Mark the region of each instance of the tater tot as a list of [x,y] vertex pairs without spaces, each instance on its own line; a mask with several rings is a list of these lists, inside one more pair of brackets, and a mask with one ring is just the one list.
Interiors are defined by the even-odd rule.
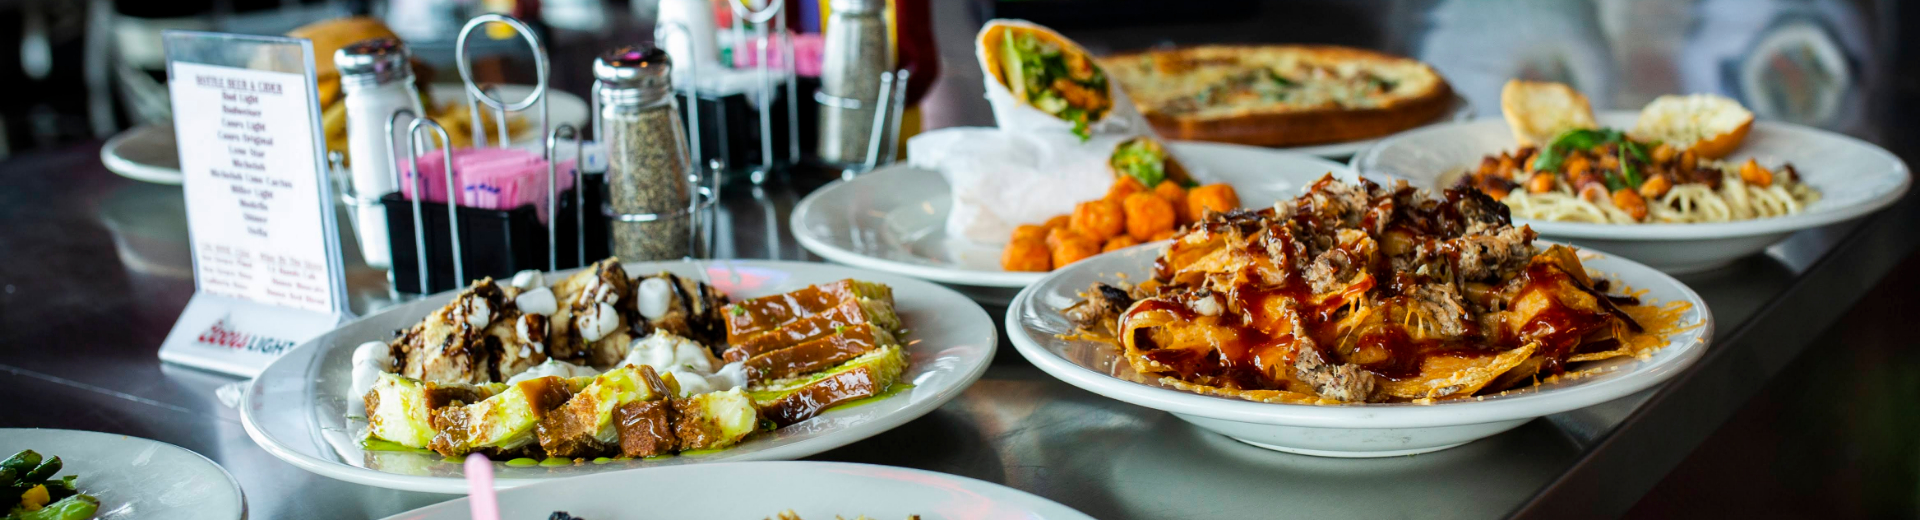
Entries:
[[1104,199],[1079,203],[1072,213],[1070,227],[1076,232],[1099,241],[1119,235],[1125,231],[1125,215],[1122,206],[1118,201]]
[[1127,235],[1137,240],[1147,240],[1157,233],[1173,229],[1177,219],[1172,204],[1157,195],[1149,193],[1137,193],[1126,198],[1123,203],[1123,210],[1125,215]]
[[1132,194],[1148,191],[1148,189],[1137,180],[1129,176],[1120,176],[1110,187],[1105,199],[1119,201]]
[[1157,234],[1152,237],[1150,241],[1156,241],[1167,240],[1175,238],[1178,234],[1177,230],[1169,230]]
[[1047,220],[1042,226],[1049,229],[1049,230],[1067,228],[1071,226],[1070,217],[1067,215],[1059,215]]
[[1192,217],[1196,220],[1203,218],[1207,210],[1218,212],[1226,212],[1241,207],[1237,194],[1231,186],[1224,184],[1213,184],[1199,187],[1189,191],[1188,196],[1188,207]]
[[1130,236],[1122,235],[1107,241],[1102,248],[1102,252],[1109,252],[1140,244],[1141,243]]
[[1076,235],[1062,239],[1052,247],[1051,254],[1052,263],[1056,268],[1061,267],[1097,254],[1101,251],[1101,242],[1085,236]]
[[1051,269],[1051,254],[1046,244],[1040,239],[1017,239],[1008,244],[1003,253],[1001,261],[1004,270],[1013,271],[1046,272]]
[[1012,234],[1012,241],[1030,240],[1039,241],[1043,243],[1050,229],[1041,225],[1030,225],[1018,225]]
[[1153,193],[1168,201],[1175,210],[1177,225],[1192,222],[1193,218],[1187,209],[1187,190],[1174,181],[1168,180],[1162,182],[1154,188]]
[[1070,228],[1063,227],[1059,228],[1050,228],[1042,243],[1050,249],[1057,246],[1061,241],[1073,238],[1078,238],[1082,236]]

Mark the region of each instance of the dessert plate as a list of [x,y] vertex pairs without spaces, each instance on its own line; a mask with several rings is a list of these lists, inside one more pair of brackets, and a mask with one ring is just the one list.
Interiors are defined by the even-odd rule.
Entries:
[[[609,460],[557,466],[516,466],[495,462],[496,487],[509,488],[549,480],[609,472],[715,462],[795,459],[849,444],[911,421],[955,397],[985,371],[996,349],[996,331],[992,321],[978,305],[950,289],[907,277],[822,264],[768,261],[690,261],[624,264],[628,273],[670,272],[709,283],[736,300],[792,291],[809,285],[853,278],[892,286],[896,309],[909,332],[905,336],[912,365],[900,378],[913,386],[884,398],[850,404],[778,430],[755,433],[739,446],[707,453],[648,460]],[[444,292],[364,317],[288,351],[251,382],[241,407],[243,424],[254,441],[275,456],[305,470],[354,483],[411,491],[465,493],[463,464],[429,452],[368,450],[362,447],[366,421],[348,418],[348,401],[362,398],[351,394],[351,355],[360,342],[389,339],[395,330],[408,327],[446,304],[456,293]]]
[[[992,519],[1091,520],[1089,516],[1049,500],[998,484],[923,470],[861,464],[822,462],[750,462],[674,467],[656,471],[603,474],[500,491],[497,498],[501,518],[547,518],[558,510],[588,520],[659,518],[773,518],[787,510],[804,519],[864,518],[896,520],[915,516],[924,520],[988,520]],[[390,517],[386,520],[466,520],[471,518],[469,499],[462,498]],[[664,500],[640,500],[636,497],[672,497]]]

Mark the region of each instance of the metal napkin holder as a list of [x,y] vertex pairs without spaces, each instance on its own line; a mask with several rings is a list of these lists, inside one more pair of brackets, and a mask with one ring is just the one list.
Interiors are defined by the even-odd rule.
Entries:
[[[510,116],[537,107],[548,180],[547,266],[550,271],[559,269],[557,254],[559,195],[556,150],[562,136],[576,141],[574,174],[576,242],[580,264],[587,264],[585,226],[585,142],[572,125],[562,124],[555,128],[549,128],[549,60],[545,47],[529,25],[513,17],[500,14],[487,14],[471,18],[462,29],[455,43],[456,63],[462,79],[471,121],[474,146],[483,147],[489,143],[479,108],[484,105],[493,112],[499,148],[513,146],[507,122]],[[488,23],[501,23],[511,28],[529,44],[535,61],[536,85],[528,96],[514,103],[503,102],[476,83],[467,51],[468,38]],[[459,200],[452,167],[452,144],[444,127],[432,120],[402,108],[390,115],[386,123],[388,154],[398,159],[393,149],[393,139],[404,136],[407,150],[405,168],[417,168],[422,143],[431,143],[421,137],[438,137],[446,159],[443,164],[447,188],[447,208],[455,287],[465,286],[466,278],[458,214]],[[424,171],[415,176],[414,195],[411,200],[414,243],[420,294],[430,294],[431,273],[429,269],[422,201],[425,196]],[[403,134],[395,135],[397,121],[403,116],[414,118]],[[402,184],[400,164],[393,171],[394,186]]]

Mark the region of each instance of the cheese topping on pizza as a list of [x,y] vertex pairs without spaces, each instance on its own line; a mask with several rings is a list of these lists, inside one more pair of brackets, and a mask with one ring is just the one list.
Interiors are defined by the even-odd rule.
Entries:
[[1145,112],[1168,116],[1199,118],[1231,117],[1251,112],[1291,112],[1332,109],[1366,109],[1391,107],[1400,102],[1420,98],[1444,87],[1444,80],[1428,66],[1418,61],[1358,49],[1306,46],[1271,46],[1259,47],[1206,46],[1119,56],[1101,60],[1110,74]]

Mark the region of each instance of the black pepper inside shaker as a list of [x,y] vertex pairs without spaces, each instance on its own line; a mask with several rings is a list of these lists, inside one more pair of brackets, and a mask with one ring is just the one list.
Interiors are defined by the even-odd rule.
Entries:
[[692,255],[693,197],[689,152],[677,104],[672,94],[671,63],[667,53],[650,45],[615,48],[597,57],[593,69],[599,84],[599,129],[608,152],[607,179],[613,254],[627,261],[678,259]]

